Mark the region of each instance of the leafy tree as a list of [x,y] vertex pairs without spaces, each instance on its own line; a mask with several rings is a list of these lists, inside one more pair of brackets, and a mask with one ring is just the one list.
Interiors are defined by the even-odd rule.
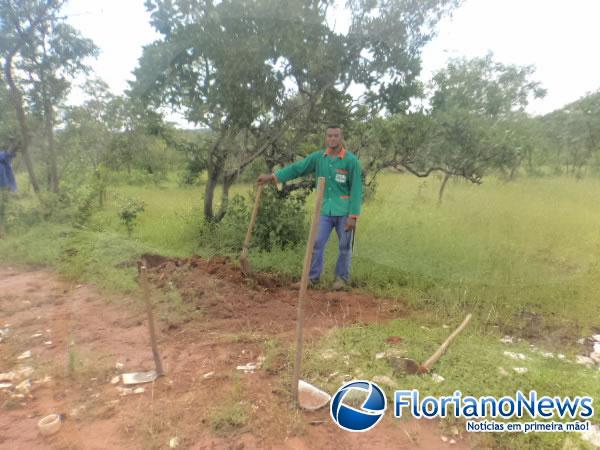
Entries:
[[367,118],[360,133],[361,139],[368,149],[367,175],[373,177],[380,170],[389,167],[408,172],[420,177],[426,177],[435,172],[442,173],[443,179],[438,196],[440,203],[447,183],[452,176],[462,177],[474,183],[480,183],[485,172],[491,169],[501,169],[513,175],[527,152],[527,143],[531,139],[528,128],[515,126],[526,117],[524,110],[530,98],[542,96],[546,93],[538,83],[532,80],[533,68],[529,66],[522,67],[502,64],[494,62],[491,54],[483,58],[451,60],[447,67],[436,74],[429,86],[431,107],[429,111],[398,114],[383,118]]
[[[213,140],[208,150],[204,213],[206,220],[221,220],[227,208],[229,187],[255,159],[264,156],[268,165],[288,160],[306,140],[311,140],[327,121],[343,122],[350,121],[357,101],[376,111],[398,111],[407,109],[409,98],[419,92],[420,50],[429,39],[438,20],[458,5],[458,0],[435,0],[400,2],[393,0],[352,0],[347,2],[351,25],[345,33],[337,32],[327,21],[327,12],[334,4],[334,0],[250,0],[242,2],[233,0],[146,0],[146,6],[152,16],[152,25],[161,35],[160,39],[146,47],[137,70],[133,94],[156,105],[168,105],[183,110],[188,119],[213,131]],[[213,211],[214,190],[220,181],[223,187],[220,211]],[[364,93],[358,101],[349,96],[350,86],[362,86]]]
[[2,61],[4,78],[9,87],[9,92],[17,117],[21,134],[20,147],[34,190],[39,192],[39,184],[35,175],[29,151],[31,136],[27,115],[29,110],[43,119],[46,140],[50,183],[52,191],[57,192],[59,184],[54,142],[54,130],[56,119],[56,108],[65,97],[70,86],[70,80],[78,73],[89,68],[82,62],[86,57],[95,55],[97,50],[91,40],[82,38],[75,29],[65,22],[65,18],[59,14],[65,2],[61,0],[0,0],[0,57]]

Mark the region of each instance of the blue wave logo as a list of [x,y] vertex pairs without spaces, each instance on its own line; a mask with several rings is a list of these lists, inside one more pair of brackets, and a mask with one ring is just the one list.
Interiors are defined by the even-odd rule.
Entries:
[[[348,431],[357,432],[363,432],[372,428],[380,421],[384,414],[387,406],[387,400],[383,391],[378,385],[372,382],[363,380],[349,382],[342,386],[335,394],[332,398],[330,405],[330,413],[333,420],[339,427]],[[366,399],[359,409],[344,403],[344,399],[353,391],[358,391],[366,394]]]

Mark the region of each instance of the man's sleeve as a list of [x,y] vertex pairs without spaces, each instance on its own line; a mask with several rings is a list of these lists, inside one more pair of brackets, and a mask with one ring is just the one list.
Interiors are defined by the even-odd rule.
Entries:
[[356,159],[351,175],[350,204],[349,216],[356,218],[360,215],[361,211],[362,197],[362,171],[360,161]]
[[278,181],[283,183],[308,174],[315,171],[316,163],[317,159],[321,152],[314,152],[302,160],[301,160],[291,164],[276,172],[275,175]]

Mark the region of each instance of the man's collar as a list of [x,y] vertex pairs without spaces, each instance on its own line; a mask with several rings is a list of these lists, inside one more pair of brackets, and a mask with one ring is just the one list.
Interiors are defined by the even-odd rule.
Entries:
[[[345,147],[344,149],[343,145],[337,156],[338,157],[341,159],[344,159],[346,152]],[[328,147],[324,154],[325,156],[329,156],[333,151],[331,147]]]

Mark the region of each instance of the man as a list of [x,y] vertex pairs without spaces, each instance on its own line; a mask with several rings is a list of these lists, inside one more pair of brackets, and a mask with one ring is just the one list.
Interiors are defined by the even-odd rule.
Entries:
[[337,125],[329,125],[326,131],[326,140],[327,148],[314,152],[302,160],[296,162],[270,175],[261,175],[258,179],[259,184],[270,182],[275,183],[284,183],[293,179],[313,173],[316,178],[325,176],[325,190],[318,231],[313,252],[309,276],[311,285],[318,284],[323,268],[324,251],[332,230],[335,229],[339,239],[339,253],[335,270],[334,291],[343,289],[348,286],[351,257],[351,250],[352,238],[360,212],[362,200],[362,180],[360,163],[355,155],[342,146],[343,134],[341,128]]

